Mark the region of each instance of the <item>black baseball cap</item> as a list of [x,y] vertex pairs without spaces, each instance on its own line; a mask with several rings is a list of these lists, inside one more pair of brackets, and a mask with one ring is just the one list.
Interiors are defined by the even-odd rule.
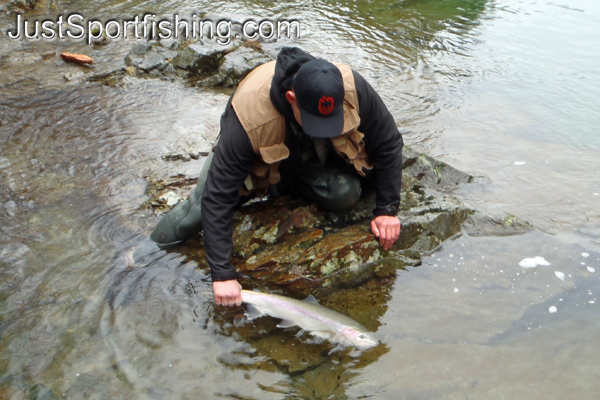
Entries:
[[305,133],[311,136],[322,138],[328,138],[340,136],[343,130],[344,120],[343,104],[344,100],[344,82],[340,71],[334,64],[322,59],[314,59],[304,64],[297,72],[292,83],[292,88],[296,96],[300,112],[302,127]]

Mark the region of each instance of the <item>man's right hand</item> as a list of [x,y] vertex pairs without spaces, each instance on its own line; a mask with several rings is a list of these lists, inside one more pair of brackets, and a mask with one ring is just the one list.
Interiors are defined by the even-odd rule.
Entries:
[[229,280],[225,281],[217,281],[213,282],[213,287],[215,303],[219,305],[230,306],[239,306],[242,304],[241,289],[241,285],[235,280]]

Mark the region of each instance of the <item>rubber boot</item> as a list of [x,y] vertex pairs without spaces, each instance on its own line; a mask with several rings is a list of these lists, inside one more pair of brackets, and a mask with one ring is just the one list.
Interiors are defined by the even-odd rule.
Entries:
[[200,173],[196,187],[193,189],[188,199],[178,204],[166,214],[158,224],[150,236],[153,241],[160,245],[170,245],[184,242],[198,233],[202,230],[202,223],[201,200],[209,169],[214,155],[213,151],[207,158]]
[[318,168],[304,172],[296,178],[302,192],[302,197],[314,202],[327,209],[335,212],[347,210],[356,205],[360,198],[362,191],[359,177],[355,174],[348,171],[332,169]]

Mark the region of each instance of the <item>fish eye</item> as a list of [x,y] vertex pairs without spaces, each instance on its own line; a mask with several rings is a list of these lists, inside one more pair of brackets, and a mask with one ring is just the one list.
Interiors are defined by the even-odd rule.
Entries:
[[360,339],[367,339],[367,337],[363,334],[362,334],[357,337]]

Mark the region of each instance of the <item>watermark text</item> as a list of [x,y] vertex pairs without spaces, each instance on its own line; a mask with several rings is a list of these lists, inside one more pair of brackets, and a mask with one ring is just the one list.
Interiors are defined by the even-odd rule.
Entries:
[[113,19],[106,21],[102,21],[95,19],[88,20],[83,15],[75,13],[67,16],[60,15],[56,19],[36,20],[25,20],[22,15],[17,15],[14,28],[7,33],[10,39],[44,40],[85,40],[87,44],[92,44],[96,41],[105,39],[114,40],[118,39],[149,40],[171,39],[194,40],[201,38],[216,39],[217,44],[228,45],[233,39],[244,40],[266,40],[286,38],[290,39],[301,38],[300,25],[299,20],[256,20],[250,19],[240,23],[234,23],[228,19],[216,20],[202,19],[195,15],[190,18],[183,18],[178,15],[160,19],[155,14],[145,14],[141,17],[137,15],[130,19]]

